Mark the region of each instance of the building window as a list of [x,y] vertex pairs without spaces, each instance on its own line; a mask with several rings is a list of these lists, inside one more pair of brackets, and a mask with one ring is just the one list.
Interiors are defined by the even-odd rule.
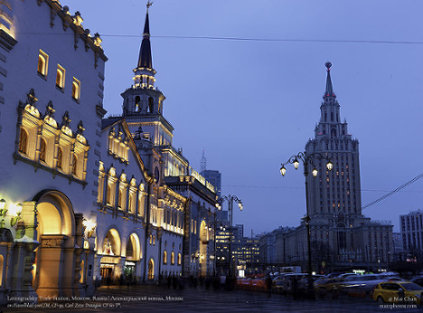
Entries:
[[43,138],[41,138],[40,143],[40,151],[39,160],[45,162],[46,160],[46,156],[47,144],[45,139]]
[[181,258],[181,253],[178,253],[178,265],[181,265],[181,261],[182,257]]
[[148,99],[148,103],[149,113],[153,113],[154,107],[154,101],[152,97],[149,97]]
[[72,98],[78,101],[79,101],[80,97],[81,88],[81,84],[79,80],[74,77],[73,79],[72,86]]
[[140,98],[141,97],[137,96],[135,98],[135,110],[136,112],[140,112],[141,111],[141,107]]
[[163,255],[163,264],[167,264],[167,252],[168,251],[164,250]]
[[172,250],[171,257],[171,265],[174,265],[175,263],[175,254]]
[[65,69],[61,66],[58,63],[56,78],[56,86],[62,89],[64,89],[65,83]]
[[19,150],[19,152],[23,154],[27,154],[28,139],[28,135],[27,131],[22,128],[20,130]]
[[61,147],[58,148],[57,159],[57,167],[58,169],[62,169],[63,159],[63,152]]
[[48,68],[48,61],[49,57],[45,52],[40,49],[39,52],[38,61],[37,70],[39,74],[45,77],[47,76]]

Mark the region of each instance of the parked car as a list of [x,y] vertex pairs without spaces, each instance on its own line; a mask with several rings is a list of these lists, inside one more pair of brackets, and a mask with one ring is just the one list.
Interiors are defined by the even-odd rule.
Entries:
[[411,281],[421,286],[423,286],[423,276],[419,275],[421,276],[416,276],[411,279]]
[[423,299],[423,287],[420,286],[412,282],[406,281],[386,281],[378,284],[374,290],[373,299],[381,303],[387,302],[391,303],[395,303],[406,302],[416,304],[421,304]]

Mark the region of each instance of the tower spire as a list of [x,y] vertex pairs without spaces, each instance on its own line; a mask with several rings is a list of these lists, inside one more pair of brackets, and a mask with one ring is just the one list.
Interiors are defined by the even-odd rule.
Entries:
[[135,74],[134,78],[134,87],[149,88],[154,88],[154,84],[155,80],[154,76],[156,72],[153,68],[152,56],[150,38],[149,13],[149,9],[153,3],[149,0],[146,5],[146,14],[143,33],[143,37],[139,52],[139,54],[137,66],[134,70]]
[[202,157],[200,163],[200,167],[201,171],[200,171],[201,173],[207,169],[207,160],[205,154],[205,150],[203,149],[202,153]]
[[333,91],[332,81],[331,80],[330,71],[332,64],[331,62],[326,62],[325,65],[327,69],[326,89],[325,91],[324,98],[327,97],[336,97],[336,96]]

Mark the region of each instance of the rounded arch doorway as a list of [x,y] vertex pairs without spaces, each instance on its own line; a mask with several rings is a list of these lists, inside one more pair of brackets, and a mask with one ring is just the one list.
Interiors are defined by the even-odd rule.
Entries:
[[121,239],[118,231],[114,228],[110,228],[106,234],[103,241],[102,248],[102,257],[100,263],[100,271],[102,282],[108,284],[112,283],[120,278],[121,274],[121,269],[119,265],[121,260]]
[[44,191],[37,195],[35,199],[36,203],[37,231],[37,239],[40,243],[36,251],[33,272],[33,286],[39,296],[44,297],[67,296],[72,295],[75,284],[75,265],[76,260],[74,255],[75,239],[75,218],[72,205],[67,196],[58,191],[52,190]]

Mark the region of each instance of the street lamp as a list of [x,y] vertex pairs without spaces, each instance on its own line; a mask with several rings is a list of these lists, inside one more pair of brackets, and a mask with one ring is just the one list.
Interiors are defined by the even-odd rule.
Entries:
[[232,243],[233,227],[232,229],[233,221],[233,203],[235,202],[237,203],[240,210],[241,212],[243,209],[243,204],[241,200],[235,195],[233,195],[229,194],[220,198],[218,201],[218,209],[221,210],[222,208],[222,203],[226,200],[228,203],[228,210],[230,227],[232,231],[231,232],[229,239],[229,271],[231,277],[233,275],[232,254]]
[[307,239],[308,255],[308,291],[310,296],[314,295],[313,294],[312,278],[312,265],[311,246],[310,213],[308,193],[308,185],[307,178],[309,174],[309,167],[313,168],[312,169],[311,173],[313,177],[317,177],[318,171],[314,163],[314,160],[327,160],[326,167],[330,172],[333,168],[333,164],[327,155],[322,154],[317,152],[309,154],[305,152],[299,152],[299,153],[290,157],[286,162],[281,164],[280,172],[282,176],[285,176],[287,169],[285,168],[285,164],[292,164],[296,170],[298,169],[301,161],[302,161],[304,169],[305,182],[306,202],[306,215],[303,219],[306,226]]

